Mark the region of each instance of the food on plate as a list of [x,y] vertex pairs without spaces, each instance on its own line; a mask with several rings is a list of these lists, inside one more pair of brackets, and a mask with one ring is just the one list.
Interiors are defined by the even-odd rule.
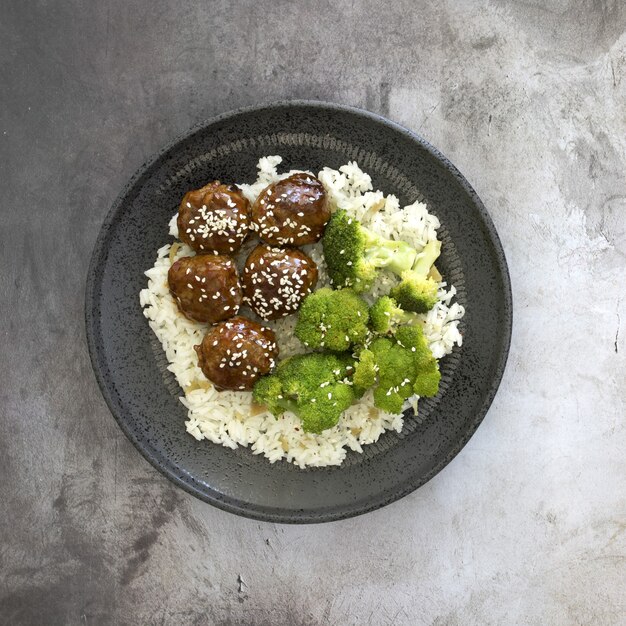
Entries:
[[335,287],[350,286],[357,291],[368,291],[382,268],[401,277],[400,283],[392,288],[391,295],[407,310],[425,314],[437,301],[438,282],[427,275],[440,253],[441,243],[436,240],[428,242],[420,252],[404,241],[387,239],[371,231],[342,209],[334,213],[328,224],[323,240],[324,254],[331,282]]
[[314,176],[306,173],[296,173],[269,185],[261,192],[252,206],[253,228],[262,240],[270,244],[280,246],[299,246],[318,242],[331,215],[326,190],[320,180]]
[[437,301],[438,282],[430,276],[434,263],[440,254],[441,242],[437,241],[430,241],[418,255],[412,267],[400,273],[401,281],[390,290],[390,294],[404,309],[418,313],[425,313],[433,307]]
[[373,394],[375,406],[389,413],[401,413],[405,401],[413,396],[428,397],[436,395],[439,386],[440,376],[437,360],[433,357],[420,326],[400,326],[392,337],[376,337],[359,354],[355,374],[355,381],[362,389],[375,386]]
[[274,374],[261,378],[255,385],[253,395],[255,402],[266,405],[274,415],[280,416],[287,410],[298,416],[305,432],[319,433],[336,425],[342,412],[352,405],[355,399],[355,392],[350,376],[354,369],[354,360],[347,354],[338,355],[326,353],[309,353],[291,357],[281,362]]
[[191,320],[212,324],[236,315],[241,305],[243,296],[239,281],[237,268],[232,258],[220,255],[199,255],[179,258],[169,269],[167,277],[170,291],[181,312]]
[[241,279],[245,303],[253,309],[256,314],[264,320],[274,320],[295,313],[300,307],[302,301],[314,288],[318,278],[317,265],[306,253],[294,248],[277,248],[260,243],[247,257],[242,273]]
[[[340,465],[349,450],[358,453],[388,430],[401,431],[405,420],[417,414],[423,398],[435,396],[440,388],[442,359],[463,343],[460,324],[464,294],[448,282],[458,271],[442,277],[435,265],[443,244],[438,237],[439,221],[419,200],[402,206],[398,198],[373,190],[370,177],[354,163],[317,172],[277,172],[280,156],[260,158],[257,181],[228,186],[249,203],[255,224],[247,241],[224,257],[215,248],[194,250],[180,225],[180,214],[170,221],[170,234],[180,240],[159,248],[154,266],[146,271],[149,286],[140,293],[140,304],[167,357],[168,367],[183,391],[181,399],[187,411],[186,429],[192,436],[233,448],[244,445],[273,462],[284,459],[301,467]],[[204,197],[222,183],[211,183],[204,188]],[[416,419],[428,419],[428,413],[421,413]]]
[[389,296],[380,296],[374,303],[369,310],[370,325],[373,331],[383,335],[394,332],[400,325],[423,325],[424,321],[423,317],[416,313],[404,310],[400,307],[395,299]]
[[275,333],[270,329],[243,316],[237,316],[213,326],[205,336],[200,344],[195,346],[198,357],[199,367],[207,378],[214,383],[217,389],[232,390],[250,390],[259,377],[269,372],[275,365],[278,354]]
[[295,335],[307,348],[316,349],[323,349],[339,352],[346,351],[356,344],[362,343],[367,338],[369,316],[367,302],[350,289],[333,290],[329,287],[324,287],[309,295],[305,300],[300,311],[294,331]]
[[222,184],[218,181],[213,181],[199,189],[187,192],[184,196],[179,208],[177,223],[180,239],[198,253],[231,254],[237,252],[248,236],[250,227],[249,202],[235,185]]

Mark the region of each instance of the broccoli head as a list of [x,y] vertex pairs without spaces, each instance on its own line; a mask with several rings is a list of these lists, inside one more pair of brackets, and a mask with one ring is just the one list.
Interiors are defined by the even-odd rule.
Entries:
[[331,283],[336,287],[351,287],[358,292],[366,291],[374,281],[380,268],[387,268],[398,273],[411,268],[418,253],[406,242],[388,240],[375,234],[366,228],[357,220],[350,217],[345,210],[338,210],[332,216],[326,227],[322,243]]
[[419,372],[419,374],[413,384],[413,393],[421,397],[432,397],[436,395],[439,389],[439,385],[441,376],[436,360],[433,360],[430,367]]
[[423,319],[416,313],[404,311],[392,297],[388,296],[382,296],[376,300],[369,310],[370,326],[375,333],[383,334],[394,333],[400,325],[414,325],[423,323]]
[[282,385],[279,377],[275,374],[260,377],[255,384],[253,390],[253,401],[259,404],[265,405],[269,411],[275,415],[280,415],[284,410],[281,403],[284,399]]
[[347,351],[352,346],[363,342],[367,338],[369,316],[367,303],[351,289],[344,289],[334,290],[328,287],[324,287],[307,296],[302,304],[294,331],[299,340],[306,346],[315,349],[322,348],[337,352]]
[[406,242],[389,240],[370,231],[357,220],[348,216],[346,210],[338,210],[332,216],[326,227],[323,239],[323,250],[331,281],[335,287],[351,287],[358,292],[366,291],[372,284],[380,269],[386,269],[401,277],[401,282],[390,292],[404,310],[423,313],[431,309],[437,301],[438,282],[429,276],[430,270],[440,253],[441,245],[437,240],[429,242],[420,253]]
[[319,433],[336,425],[342,412],[354,403],[356,397],[350,379],[354,371],[354,360],[348,354],[338,355],[327,353],[309,353],[291,357],[281,362],[275,373],[261,378],[257,382],[253,390],[253,398],[255,402],[265,405],[274,415],[279,416],[285,411],[292,411],[301,421],[304,432]]
[[434,357],[429,347],[421,327],[405,327],[398,328],[395,337],[397,343],[403,347],[410,350],[412,355],[415,368],[416,375],[413,382],[413,392],[422,397],[431,397],[437,394],[441,377],[437,361]]
[[358,360],[355,365],[353,380],[355,392],[360,395],[375,384],[377,368],[375,356],[371,350],[364,349],[360,352]]
[[391,339],[385,338],[378,338],[371,343],[370,348],[374,354],[378,370],[378,385],[374,391],[374,398],[376,406],[389,413],[400,413],[405,399],[413,395],[412,382],[414,375],[414,365],[411,352]]
[[432,354],[423,333],[421,326],[404,326],[398,328],[395,335],[391,337],[378,337],[371,342],[367,349],[362,350],[355,366],[354,383],[356,390],[374,386],[374,400],[377,407],[387,412],[396,414],[401,412],[405,400],[415,394],[423,397],[437,395],[440,376],[437,361]]
[[413,268],[400,272],[401,282],[391,289],[390,294],[404,310],[420,313],[425,313],[434,307],[437,301],[438,282],[427,275],[440,253],[441,245],[439,241],[435,240],[427,243],[423,250],[418,256]]

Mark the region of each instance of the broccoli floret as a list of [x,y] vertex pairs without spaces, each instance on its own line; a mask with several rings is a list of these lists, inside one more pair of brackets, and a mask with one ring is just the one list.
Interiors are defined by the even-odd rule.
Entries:
[[373,331],[381,334],[394,333],[400,325],[413,325],[422,324],[423,320],[418,314],[402,310],[394,299],[388,296],[382,296],[376,300],[369,310],[370,321],[370,325]]
[[356,398],[352,387],[343,383],[335,383],[323,388],[319,388],[308,398],[308,402],[300,406],[296,412],[301,420],[305,432],[318,433],[333,427],[338,423],[341,413],[352,405]]
[[434,397],[438,392],[441,375],[435,360],[431,368],[419,372],[418,376],[413,385],[413,393],[421,397]]
[[291,357],[281,362],[275,373],[261,378],[255,385],[253,392],[254,401],[267,407],[274,415],[279,416],[285,411],[290,411],[300,418],[304,432],[319,433],[336,425],[342,412],[352,405],[356,398],[350,379],[354,369],[354,360],[348,355],[338,355],[327,353],[309,353]]
[[375,384],[376,380],[376,373],[377,369],[375,355],[370,349],[362,349],[355,367],[353,379],[355,391],[359,392],[367,390]]
[[437,362],[429,348],[421,326],[404,326],[397,329],[396,335],[392,337],[378,337],[371,342],[368,348],[362,350],[355,365],[354,384],[357,390],[374,387],[374,402],[377,407],[389,413],[400,413],[405,400],[415,394],[422,396],[431,396],[437,393],[440,376]]
[[350,286],[358,292],[366,291],[375,279],[379,270],[384,268],[399,276],[402,280],[390,293],[404,310],[423,313],[431,309],[437,301],[438,282],[427,275],[440,253],[441,243],[436,240],[429,242],[420,253],[406,242],[389,240],[375,234],[362,225],[359,221],[349,217],[345,210],[338,210],[332,216],[326,228],[323,240],[324,254],[331,282],[338,287]]
[[264,405],[275,415],[281,414],[284,409],[280,402],[284,399],[282,395],[282,384],[279,378],[276,374],[271,374],[260,378],[255,384],[253,391],[253,400],[258,404]]
[[432,361],[436,362],[428,345],[421,326],[402,326],[397,329],[395,335],[395,341],[401,346],[411,351],[413,360],[418,369],[423,369]]
[[397,343],[389,339],[382,339],[372,343],[371,349],[374,353],[378,370],[378,386],[374,393],[375,405],[389,413],[400,413],[405,399],[413,395],[412,384],[415,368],[411,352]]
[[440,254],[441,243],[436,240],[428,242],[418,257],[413,267],[400,273],[401,282],[390,290],[390,294],[404,310],[420,313],[426,313],[437,303],[438,282],[428,275],[433,264]]
[[437,394],[441,377],[437,361],[432,354],[425,338],[421,327],[405,327],[398,328],[395,337],[397,344],[411,351],[413,361],[415,369],[415,378],[413,382],[413,392],[422,397],[431,397]]
[[346,210],[338,210],[332,216],[324,231],[323,244],[324,255],[332,284],[336,287],[351,287],[358,292],[366,291],[372,284],[380,268],[386,268],[398,274],[412,268],[417,256],[416,250],[405,242],[388,240],[368,230],[357,220],[348,216]]
[[306,346],[315,349],[322,348],[337,352],[347,351],[352,346],[363,342],[368,334],[368,325],[369,317],[367,303],[351,289],[334,290],[328,287],[324,287],[306,297],[300,309],[299,315],[294,331],[299,340]]

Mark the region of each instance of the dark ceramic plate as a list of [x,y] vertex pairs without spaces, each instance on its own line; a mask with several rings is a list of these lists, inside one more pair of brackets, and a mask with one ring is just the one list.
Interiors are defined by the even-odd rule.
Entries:
[[[323,522],[357,515],[391,503],[425,483],[451,461],[473,434],[489,408],[503,374],[510,341],[512,310],[510,283],[504,254],[494,226],[479,198],[457,169],[440,153],[415,134],[376,115],[343,106],[313,102],[287,102],[222,115],[179,138],[136,173],[107,216],[96,243],[88,275],[86,295],[86,329],[92,363],[104,397],[121,428],[147,460],[179,486],[219,508],[257,519],[281,522]],[[138,294],[147,282],[143,272],[153,265],[157,249],[169,241],[167,225],[184,192],[214,179],[248,182],[255,179],[258,158],[272,153],[284,156],[282,167],[318,170],[324,166],[337,167],[353,159],[372,176],[374,188],[397,195],[403,204],[422,198],[440,219],[443,254],[438,266],[459,291],[457,300],[468,309],[461,326],[465,344],[442,361],[442,384],[438,398],[420,403],[420,421],[408,416],[401,434],[387,433],[360,455],[350,452],[342,467],[301,470],[285,462],[272,463],[242,447],[234,451],[205,441],[198,442],[184,431],[185,410],[177,398],[181,391],[165,367],[165,359],[139,307]]]

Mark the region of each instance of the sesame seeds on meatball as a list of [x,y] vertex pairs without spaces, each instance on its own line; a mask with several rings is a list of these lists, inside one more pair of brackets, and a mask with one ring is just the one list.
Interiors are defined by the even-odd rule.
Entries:
[[299,308],[303,299],[314,289],[318,276],[316,263],[302,251],[292,248],[275,248],[262,244],[254,249],[247,258],[242,274],[242,284],[245,302],[264,320],[273,320],[295,313]]
[[200,189],[187,192],[180,204],[177,221],[179,238],[198,253],[231,254],[237,252],[247,237],[250,229],[249,202],[235,185],[224,185],[218,181],[213,181]]
[[260,193],[252,208],[252,229],[256,231],[262,240],[272,245],[285,246],[299,246],[316,242],[321,238],[326,224],[330,218],[330,209],[326,191],[320,180],[313,175],[301,172],[271,184]]
[[278,351],[275,334],[272,330],[242,316],[238,316],[220,323],[209,330],[200,345],[195,346],[199,365],[204,374],[219,390],[251,390],[258,378],[268,373],[275,367]]
[[230,318],[238,313],[242,300],[242,294],[235,262],[230,257],[222,256],[199,255],[191,257],[182,257],[171,266],[168,272],[168,284],[172,295],[182,313],[191,320],[212,324]]

